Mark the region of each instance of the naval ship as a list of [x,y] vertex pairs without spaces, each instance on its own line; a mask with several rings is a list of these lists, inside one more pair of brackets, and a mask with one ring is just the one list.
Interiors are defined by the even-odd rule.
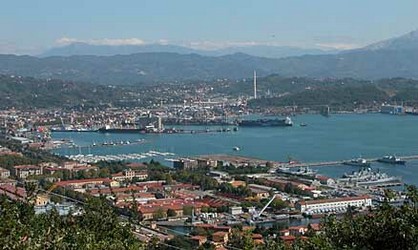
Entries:
[[286,117],[285,119],[265,119],[267,118],[262,119],[258,119],[250,120],[252,119],[238,121],[238,126],[245,127],[280,127],[293,126],[293,123],[290,117]]

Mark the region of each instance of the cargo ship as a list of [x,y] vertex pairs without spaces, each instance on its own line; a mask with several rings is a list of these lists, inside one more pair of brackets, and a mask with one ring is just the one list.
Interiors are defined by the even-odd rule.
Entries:
[[286,117],[285,119],[262,119],[248,120],[244,120],[238,121],[238,126],[245,127],[280,127],[293,126],[293,123],[290,117]]

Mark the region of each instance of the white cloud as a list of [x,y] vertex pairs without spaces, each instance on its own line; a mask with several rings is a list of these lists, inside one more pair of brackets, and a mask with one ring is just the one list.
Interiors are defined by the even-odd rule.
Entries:
[[58,39],[55,42],[56,44],[61,45],[66,45],[77,42],[81,42],[80,41],[74,38],[63,37]]
[[67,45],[78,42],[85,43],[93,45],[109,45],[113,46],[122,45],[143,45],[146,43],[141,39],[137,38],[115,39],[108,38],[98,39],[87,39],[87,40],[72,38],[67,37],[63,37],[58,39],[54,42],[58,45]]
[[163,45],[169,45],[170,43],[170,41],[166,39],[160,39],[159,41],[158,39],[158,44]]
[[356,49],[362,47],[361,45],[352,43],[319,43],[314,45],[322,48],[329,49],[345,50]]
[[182,43],[183,46],[189,47],[194,49],[207,50],[213,50],[222,49],[230,47],[244,47],[261,45],[272,46],[283,46],[283,44],[272,42],[249,41],[248,41],[194,41],[190,42]]
[[55,43],[60,46],[68,45],[74,43],[79,42],[94,45],[109,45],[113,46],[122,45],[142,45],[156,43],[162,45],[174,44],[199,50],[216,50],[231,47],[240,47],[259,46],[263,45],[268,46],[290,46],[302,48],[317,48],[329,50],[335,49],[340,50],[346,50],[360,48],[361,45],[354,43],[340,41],[318,42],[312,46],[305,44],[285,44],[275,41],[212,41],[208,40],[194,41],[172,41],[165,39],[160,39],[152,42],[150,41],[147,42],[138,38],[113,38],[91,39],[80,39],[67,37],[63,37],[56,40]]

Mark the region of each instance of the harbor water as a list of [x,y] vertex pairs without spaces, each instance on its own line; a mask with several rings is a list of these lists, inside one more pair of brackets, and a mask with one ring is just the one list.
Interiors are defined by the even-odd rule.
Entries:
[[[287,161],[291,159],[303,162],[311,162],[345,160],[358,157],[371,158],[381,157],[392,153],[398,156],[418,155],[418,116],[395,116],[380,114],[341,114],[328,117],[317,115],[303,115],[292,117],[294,127],[267,127],[241,128],[237,131],[214,133],[176,134],[102,134],[97,132],[83,133],[74,132],[70,133],[62,132],[53,133],[53,140],[70,139],[79,147],[55,149],[55,152],[64,155],[88,154],[99,155],[108,155],[144,153],[152,151],[174,153],[170,158],[215,154],[239,155],[275,161]],[[406,183],[418,185],[418,161],[408,161],[405,166],[376,163],[372,163],[372,169],[378,169],[391,175],[401,176]],[[343,173],[358,170],[358,167],[346,166],[328,166],[315,168],[322,174],[332,177],[340,177]],[[138,141],[143,139],[143,143],[137,143],[130,145],[100,146],[104,142]],[[154,158],[169,164],[167,157],[160,155],[143,157],[142,161]],[[233,151],[234,147],[239,147],[240,151]],[[93,142],[98,146],[92,148]],[[303,123],[308,126],[299,126]]]

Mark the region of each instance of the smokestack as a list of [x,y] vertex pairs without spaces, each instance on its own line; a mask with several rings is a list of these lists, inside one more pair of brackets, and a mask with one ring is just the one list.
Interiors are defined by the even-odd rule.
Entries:
[[257,99],[257,78],[256,71],[254,71],[254,99]]

